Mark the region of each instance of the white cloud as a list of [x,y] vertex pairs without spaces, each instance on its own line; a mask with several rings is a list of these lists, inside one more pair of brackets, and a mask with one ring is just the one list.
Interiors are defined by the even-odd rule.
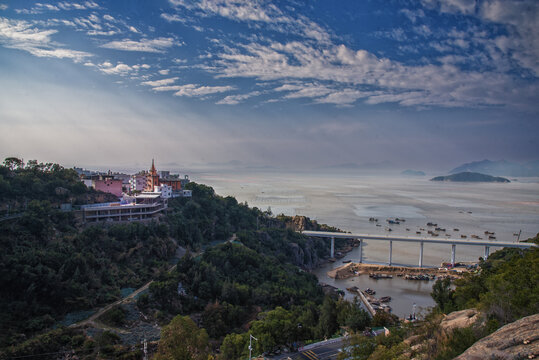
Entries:
[[140,83],[143,85],[145,85],[153,87],[159,87],[172,84],[177,80],[178,80],[178,77],[172,77],[174,78],[170,78],[152,81],[147,81]]
[[125,76],[137,74],[140,69],[149,69],[151,65],[145,64],[136,64],[131,66],[126,64],[122,62],[117,62],[115,66],[111,61],[106,61],[101,63],[97,64],[91,62],[87,62],[83,65],[90,67],[94,67],[105,74],[110,75],[114,75]]
[[315,84],[285,84],[281,86],[274,89],[274,91],[290,91],[284,98],[314,98],[323,96],[335,91],[323,85]]
[[371,93],[365,93],[361,91],[353,89],[344,89],[344,90],[332,92],[324,98],[320,98],[315,101],[318,103],[328,103],[340,105],[348,105],[352,104],[358,100],[358,99],[367,97]]
[[429,8],[439,8],[441,12],[452,13],[462,13],[468,15],[473,14],[475,10],[476,4],[476,0],[421,0],[424,5]]
[[178,87],[176,93],[173,94],[176,96],[180,96],[195,97],[230,91],[236,88],[232,86],[202,86],[194,84],[187,84]]
[[178,15],[174,14],[161,13],[160,17],[167,21],[168,22],[186,22],[186,20],[182,18],[181,19]]
[[218,100],[217,104],[230,105],[236,105],[251,97],[258,96],[262,94],[260,91],[255,91],[248,93],[244,94],[232,95],[227,96],[219,101]]
[[174,46],[174,45],[179,46],[179,44],[175,42],[173,38],[167,37],[161,37],[154,39],[141,39],[140,41],[136,41],[127,39],[122,40],[112,41],[100,46],[106,48],[124,51],[151,52],[152,53],[162,53],[166,50],[164,49]]
[[420,18],[424,18],[425,16],[425,14],[423,10],[422,9],[412,10],[407,9],[403,9],[398,12],[402,13],[405,16],[413,23],[414,23]]
[[85,34],[92,36],[112,36],[117,34],[117,32],[112,30],[106,31],[90,30]]
[[[539,76],[539,2],[534,0],[512,1],[487,0],[482,3],[480,11],[480,17],[488,21],[506,25],[510,36],[506,39],[503,35],[499,38],[494,40],[501,50],[506,53],[519,63],[521,67],[531,70],[537,76]],[[511,50],[510,55],[508,50]]]
[[104,16],[103,14],[103,19],[105,20],[114,22],[115,20],[115,18],[113,16],[106,14]]
[[6,4],[0,4],[0,10],[1,10],[3,11],[8,9],[8,5]]
[[159,74],[164,75],[168,75],[170,71],[169,69],[162,69],[158,71]]
[[25,51],[37,57],[66,58],[71,59],[77,62],[93,55],[86,52],[78,51],[64,48],[59,44],[52,41],[50,36],[58,32],[55,30],[41,30],[35,27],[31,23],[21,20],[12,20],[0,17],[0,41],[5,47],[17,49]]
[[[311,89],[308,85],[294,84],[285,85],[278,90],[297,91],[297,94],[290,93],[289,97],[320,97],[316,101],[320,103],[331,103],[341,105],[352,104],[359,99],[373,99],[367,103],[396,102],[404,106],[425,106],[470,107],[494,105],[519,105],[525,97],[526,92],[531,91],[529,84],[517,84],[511,75],[486,71],[463,70],[450,63],[439,65],[428,64],[416,65],[408,65],[385,58],[378,57],[366,50],[353,50],[344,45],[334,45],[320,48],[297,42],[282,43],[270,42],[266,44],[252,43],[235,48],[225,48],[224,52],[215,54],[216,60],[212,60],[212,66],[206,66],[207,71],[213,72],[217,77],[235,77],[252,78],[267,81],[289,81],[295,79],[308,84],[315,80],[322,83],[334,83],[327,90],[322,87]],[[365,91],[361,89],[367,86],[373,90]]]
[[86,1],[82,3],[78,3],[74,2],[71,3],[67,1],[63,1],[58,3],[58,5],[61,9],[66,10],[79,10],[94,9],[98,9],[99,5],[93,1]]
[[[206,16],[220,16],[234,21],[267,23],[269,29],[280,32],[294,34],[323,43],[329,43],[330,36],[326,30],[318,24],[301,15],[293,16],[286,14],[282,11],[273,3],[257,0],[168,0],[174,6],[180,6],[190,10],[197,11]],[[183,21],[178,15],[162,14],[160,16],[169,21]]]
[[132,26],[128,26],[128,28],[131,32],[135,33],[139,33],[139,32],[136,28]]

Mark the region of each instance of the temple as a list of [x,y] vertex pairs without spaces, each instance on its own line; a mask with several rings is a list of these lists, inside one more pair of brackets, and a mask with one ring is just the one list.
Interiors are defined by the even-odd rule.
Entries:
[[154,191],[155,187],[158,187],[162,185],[166,185],[170,187],[172,191],[177,192],[181,191],[184,183],[189,182],[188,178],[182,179],[177,175],[173,175],[171,176],[169,172],[162,172],[160,177],[155,167],[155,163],[153,158],[151,167],[149,171],[146,175],[146,185],[144,191]]

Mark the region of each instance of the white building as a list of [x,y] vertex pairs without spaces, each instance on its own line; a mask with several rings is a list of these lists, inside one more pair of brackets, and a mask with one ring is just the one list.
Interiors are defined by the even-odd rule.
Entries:
[[154,193],[160,193],[162,199],[168,199],[172,197],[172,187],[168,185],[164,184],[162,184],[158,186],[154,186]]
[[146,174],[135,174],[137,175],[132,175],[129,181],[130,190],[131,192],[138,191],[144,191],[146,184],[147,178]]

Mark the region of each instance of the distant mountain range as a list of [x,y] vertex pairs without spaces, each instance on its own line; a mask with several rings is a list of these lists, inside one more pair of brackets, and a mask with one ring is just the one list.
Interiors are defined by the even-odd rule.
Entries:
[[322,169],[338,169],[345,170],[343,169],[350,170],[385,170],[393,168],[394,164],[389,161],[384,161],[380,162],[374,162],[358,164],[352,162],[348,163],[344,163],[319,167]]
[[507,183],[511,182],[507,179],[502,177],[496,177],[489,175],[479,173],[471,172],[461,172],[461,173],[445,176],[440,176],[432,178],[431,181],[438,181],[461,182],[496,182]]
[[487,174],[495,176],[505,176],[526,177],[539,176],[539,160],[532,161],[522,164],[506,161],[507,160],[492,161],[485,159],[486,160],[472,162],[461,165],[451,170],[449,173],[454,174],[464,172],[473,172]]
[[410,176],[425,176],[426,174],[422,171],[408,169],[401,172],[401,175]]

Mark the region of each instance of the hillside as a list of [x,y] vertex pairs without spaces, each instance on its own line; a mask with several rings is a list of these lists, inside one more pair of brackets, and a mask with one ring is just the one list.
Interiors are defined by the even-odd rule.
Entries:
[[459,182],[488,182],[507,183],[511,181],[507,179],[502,177],[496,177],[489,175],[479,173],[469,172],[461,172],[461,173],[445,176],[440,176],[432,178],[431,181],[436,181]]
[[511,162],[505,160],[493,161],[485,159],[485,160],[466,163],[455,168],[448,172],[454,174],[464,172],[474,172],[486,174],[494,176],[507,176],[522,177],[539,176],[539,161],[532,161],[522,164]]
[[426,172],[415,170],[408,169],[401,172],[401,175],[408,176],[423,176],[427,175],[424,173]]

